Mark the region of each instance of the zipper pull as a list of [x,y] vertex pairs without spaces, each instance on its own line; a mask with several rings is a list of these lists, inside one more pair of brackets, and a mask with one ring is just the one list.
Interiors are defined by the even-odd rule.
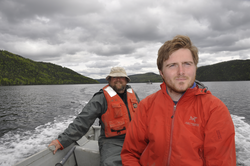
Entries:
[[172,114],[171,119],[173,119],[175,113],[176,107],[176,105],[174,105],[173,116]]

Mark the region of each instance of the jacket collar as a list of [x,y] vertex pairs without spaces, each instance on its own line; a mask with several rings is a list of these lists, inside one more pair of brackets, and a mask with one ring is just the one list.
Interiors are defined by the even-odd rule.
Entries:
[[[197,84],[197,82],[195,81],[192,87],[187,89],[183,94],[182,97],[185,94],[189,96],[192,95],[199,95],[210,94],[212,93],[208,90],[207,89],[204,85],[203,88],[200,88],[199,85],[201,84]],[[168,93],[167,92],[167,88],[165,82],[163,82],[160,86],[164,94],[168,95],[170,97]]]

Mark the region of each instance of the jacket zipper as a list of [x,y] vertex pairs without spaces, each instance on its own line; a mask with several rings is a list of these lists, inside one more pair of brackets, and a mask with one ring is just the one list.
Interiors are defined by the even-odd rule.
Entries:
[[199,155],[203,162],[203,166],[207,166],[206,165],[204,157],[202,148],[199,148],[198,151]]
[[170,164],[170,162],[172,147],[172,141],[173,137],[172,139],[173,132],[174,124],[175,115],[174,117],[175,114],[177,105],[174,105],[173,112],[173,114],[171,118],[172,118],[171,129],[170,139],[169,152],[168,161],[167,166],[171,165]]

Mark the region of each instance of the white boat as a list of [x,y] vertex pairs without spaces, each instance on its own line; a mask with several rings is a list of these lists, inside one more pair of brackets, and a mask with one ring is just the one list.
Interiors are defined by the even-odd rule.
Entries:
[[152,84],[152,83],[149,79],[148,82],[145,84]]
[[52,152],[55,148],[56,147],[52,146],[41,151],[16,164],[13,166],[68,166],[99,166],[100,164],[100,159],[98,143],[98,138],[100,134],[100,126],[92,126],[86,134],[85,136],[84,136],[76,143],[71,144],[71,145],[63,150],[58,150],[54,156],[53,152]]

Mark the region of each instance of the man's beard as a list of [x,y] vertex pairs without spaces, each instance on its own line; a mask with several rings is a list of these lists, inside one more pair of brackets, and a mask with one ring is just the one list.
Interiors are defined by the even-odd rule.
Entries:
[[[194,85],[195,78],[195,76],[193,79],[189,81],[186,87],[182,88],[178,87],[178,84],[177,87],[175,83],[170,81],[170,83],[164,80],[164,82],[165,82],[167,86],[169,91],[174,91],[176,93],[184,93],[188,88],[192,87],[193,83]],[[181,81],[180,84],[182,84]]]
[[122,85],[121,81],[120,83],[119,81],[120,85],[119,84],[118,86],[116,81],[115,84],[112,86],[111,87],[118,93],[125,90],[126,86],[127,85],[123,86],[125,85]]

